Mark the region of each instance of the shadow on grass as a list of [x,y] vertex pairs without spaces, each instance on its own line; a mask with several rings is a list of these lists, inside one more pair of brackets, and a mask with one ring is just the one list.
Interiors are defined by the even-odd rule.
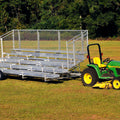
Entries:
[[3,80],[6,80],[8,77],[8,79],[12,79],[24,81],[30,81],[41,82],[51,84],[57,84],[62,83],[66,80],[51,80],[47,81],[49,80],[46,81],[42,78],[28,77],[23,78],[20,76],[7,76],[7,78]]
[[66,77],[59,79],[54,79],[46,80],[45,82],[44,78],[40,78],[30,77],[26,77],[22,78],[21,76],[11,75],[6,76],[6,79],[4,79],[5,81],[8,77],[8,79],[12,79],[24,81],[30,81],[41,82],[49,84],[57,84],[64,83],[64,81],[77,80],[79,79],[77,78],[81,78],[80,77],[66,78]]

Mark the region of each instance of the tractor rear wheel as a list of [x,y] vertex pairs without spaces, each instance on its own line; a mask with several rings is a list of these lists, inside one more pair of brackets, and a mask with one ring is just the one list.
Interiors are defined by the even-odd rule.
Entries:
[[118,79],[113,79],[112,81],[112,85],[113,89],[119,90],[120,88],[120,80]]
[[97,74],[95,70],[92,68],[87,68],[83,71],[82,76],[82,82],[84,86],[93,86],[95,83],[96,85],[96,83],[99,79]]

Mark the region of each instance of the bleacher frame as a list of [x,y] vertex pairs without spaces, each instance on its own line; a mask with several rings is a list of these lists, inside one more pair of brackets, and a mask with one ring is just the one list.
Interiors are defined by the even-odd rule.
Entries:
[[[62,76],[64,75],[71,77],[70,75],[72,75],[74,69],[75,70],[78,66],[79,68],[78,74],[79,72],[80,74],[80,63],[85,60],[86,48],[88,44],[88,31],[86,30],[26,30],[22,29],[24,30],[13,30],[1,36],[0,35],[1,45],[1,51],[0,66],[0,70],[5,74],[12,75],[16,75],[24,77],[35,77],[44,78],[45,81],[51,79],[58,79]],[[56,42],[57,40],[57,49],[43,49],[42,45],[40,46],[41,41],[44,42],[49,42],[50,40],[46,40],[49,39],[49,38],[45,39],[46,35],[42,35],[43,32],[45,34],[45,32],[49,33],[50,38],[54,37],[54,40],[51,40],[51,41]],[[21,43],[24,41],[36,43],[37,47],[35,48],[29,48],[23,47]],[[11,47],[6,47],[5,44],[9,45],[7,44],[10,43]],[[64,43],[64,47],[60,44],[63,42]],[[32,37],[30,38],[29,36],[32,36],[33,33],[33,37]],[[52,37],[51,32],[52,34],[55,33]],[[37,38],[34,38],[35,34]],[[63,40],[60,39],[63,37]],[[67,38],[67,34],[69,35]],[[42,36],[42,40],[41,38],[40,36]],[[25,38],[27,36],[29,37]],[[64,35],[66,36],[65,38]]]

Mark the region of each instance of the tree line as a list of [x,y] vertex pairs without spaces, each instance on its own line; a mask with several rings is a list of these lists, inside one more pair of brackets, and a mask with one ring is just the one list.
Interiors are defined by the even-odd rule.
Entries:
[[89,36],[90,38],[103,37],[108,37],[119,36],[120,34],[120,0],[0,0],[0,34],[1,34],[10,30],[15,29],[79,29],[88,29],[89,31]]

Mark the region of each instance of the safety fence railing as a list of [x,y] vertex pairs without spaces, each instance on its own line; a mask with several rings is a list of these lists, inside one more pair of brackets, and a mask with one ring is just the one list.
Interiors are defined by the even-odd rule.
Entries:
[[[7,39],[11,39],[11,36],[13,36],[13,31],[10,31],[6,33],[0,36],[1,43],[0,41],[1,45],[1,50],[0,48],[1,53],[1,57],[3,57],[4,49],[4,45],[3,47],[4,43],[4,41],[7,37]],[[13,38],[12,37],[12,39],[13,39]]]
[[[15,29],[13,30],[8,32],[1,36],[0,35],[1,45],[1,57],[3,58],[6,52],[7,53],[11,53],[12,50],[19,49],[30,50],[39,52],[44,51],[50,52],[51,50],[51,53],[56,52],[57,54],[57,55],[62,53],[65,57],[66,54],[67,65],[67,69],[68,69],[72,66],[70,65],[73,64],[75,65],[82,61],[85,53],[86,53],[86,49],[88,42],[88,31],[86,30],[44,30],[36,29],[38,30],[25,29],[17,30],[19,29]],[[62,59],[65,60],[65,58]]]
[[[77,35],[71,39],[67,41],[66,42],[67,59],[67,68],[70,69],[70,65],[73,63],[75,67],[78,63],[79,63],[83,61],[84,60],[84,56],[86,53],[86,48],[88,44],[88,31],[87,30],[83,30],[79,32],[81,33]],[[70,60],[71,54],[73,55],[73,59]]]

